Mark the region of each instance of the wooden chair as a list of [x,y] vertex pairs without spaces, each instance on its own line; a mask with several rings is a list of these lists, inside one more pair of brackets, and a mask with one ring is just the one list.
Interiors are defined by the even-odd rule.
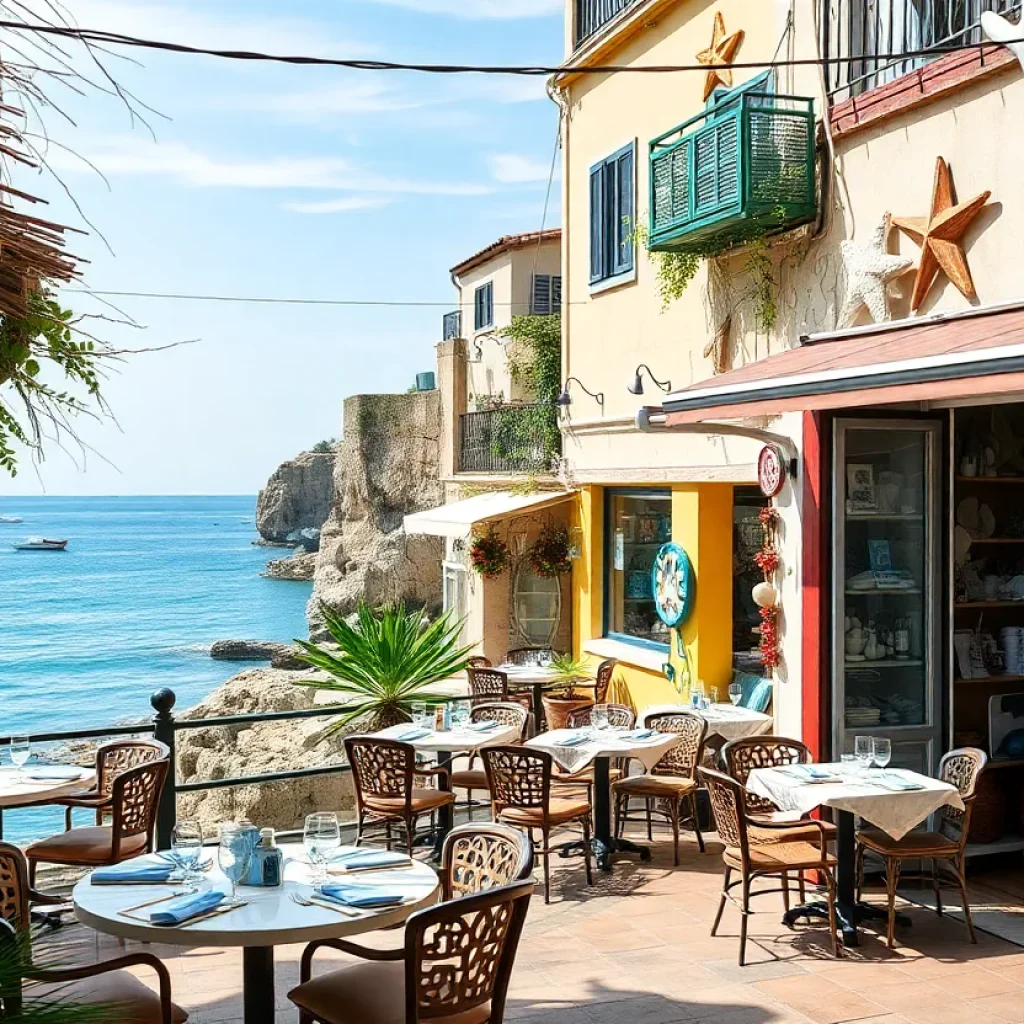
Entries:
[[[513,702],[493,702],[495,703],[478,704],[470,709],[470,724],[485,721],[495,721],[501,725],[518,727],[520,733],[519,742],[525,741],[529,727],[529,716],[526,710],[521,704]],[[487,783],[485,770],[473,768],[479,754],[472,754],[467,769],[454,771],[451,775],[451,784],[453,789],[465,789],[467,793],[467,815],[471,822],[473,814],[473,791],[487,792]]]
[[507,674],[500,670],[488,667],[484,668],[469,667],[467,673],[472,704],[498,702],[507,702],[509,698],[509,687]]
[[157,808],[169,768],[169,760],[163,759],[144,763],[120,773],[112,782],[110,806],[111,824],[77,827],[31,844],[26,850],[30,883],[34,888],[37,865],[41,862],[92,868],[115,864],[153,850]]
[[130,768],[156,760],[166,759],[170,753],[167,745],[154,739],[140,740],[116,740],[97,749],[95,763],[95,783],[93,788],[72,793],[54,802],[65,807],[65,827],[67,831],[73,827],[72,812],[75,807],[88,808],[95,810],[95,825],[102,825],[104,816],[111,807],[113,780]]
[[[681,820],[688,820],[692,825],[701,853],[705,852],[704,840],[699,827],[697,809],[697,795],[698,785],[696,771],[700,763],[708,725],[702,716],[687,711],[654,714],[648,717],[648,727],[661,732],[678,734],[682,741],[667,752],[649,772],[636,776],[628,776],[612,783],[615,812],[615,835],[620,836],[625,822],[631,820],[628,811],[630,799],[637,798],[645,800],[649,839],[652,813],[658,813],[665,817],[672,828],[675,866],[679,865],[679,836]],[[689,809],[685,819],[681,813],[684,801]]]
[[[760,820],[788,824],[786,829],[764,838],[779,842],[815,842],[819,833],[819,825],[806,822],[787,820],[772,801],[749,792],[746,788],[747,781],[753,769],[812,763],[813,757],[809,748],[800,741],[776,736],[763,735],[732,740],[722,747],[721,756],[728,774],[744,788],[746,813],[752,827]],[[788,873],[784,872],[782,876],[784,904],[789,910],[789,884]],[[797,878],[800,903],[806,903],[806,883],[801,873]],[[836,839],[836,828],[831,822],[821,822],[829,841]]]
[[[431,1021],[441,1024],[503,1024],[507,990],[522,929],[533,891],[533,882],[523,881],[445,902],[413,914],[406,922],[403,949],[381,950],[334,938],[309,945],[301,956],[300,983],[288,996],[298,1008],[300,1024],[420,1024]],[[316,948],[330,947],[359,957],[361,962],[312,979],[312,959]]]
[[617,659],[606,659],[599,664],[595,677],[595,703],[600,704],[606,703],[611,685],[613,673],[618,663]]
[[441,868],[442,900],[448,900],[476,894],[497,887],[529,879],[533,870],[533,853],[530,838],[525,832],[496,822],[464,824],[453,829],[445,839],[442,850]]
[[[60,985],[60,992],[54,997],[82,1007],[97,1007],[95,1019],[99,1020],[98,1007],[118,1005],[117,1019],[135,1024],[184,1024],[189,1014],[172,1002],[170,974],[164,964],[152,953],[137,953],[80,967],[32,968],[31,982]],[[21,850],[10,844],[0,844],[0,943],[19,941],[24,943],[31,964],[29,903],[60,904],[64,899],[36,892],[29,884],[27,860]],[[23,992],[19,984],[16,992],[4,992],[0,1019],[18,1019]],[[125,969],[140,966],[151,968],[157,975],[160,990],[155,993]]]
[[467,668],[491,668],[492,664],[491,660],[485,656],[479,655],[471,657],[467,660]]
[[410,744],[372,736],[348,736],[344,741],[347,758],[352,769],[357,815],[357,830],[356,847],[362,843],[367,825],[383,825],[388,849],[392,845],[391,826],[399,822],[404,828],[407,853],[412,857],[417,819],[454,803],[454,795],[448,790],[416,787],[416,778],[441,777],[450,774],[447,766],[426,767],[417,765],[415,748]]
[[[724,844],[723,859],[725,870],[720,902],[711,930],[712,937],[716,934],[727,900],[737,905],[741,913],[739,965],[744,967],[752,882],[762,877],[780,876],[785,871],[799,872],[817,870],[825,882],[833,956],[840,956],[836,930],[836,887],[834,877],[836,859],[828,853],[826,833],[821,822],[811,822],[819,828],[817,843],[769,841],[769,833],[784,827],[759,819],[756,829],[749,827],[744,789],[734,778],[717,771],[701,767],[697,773],[709,792],[719,838]],[[781,891],[781,889],[760,889],[752,895],[760,896]],[[739,902],[731,893],[738,886],[742,888]],[[732,872],[739,872],[739,879],[732,880]]]
[[549,647],[518,647],[508,651],[506,657],[508,663],[514,665],[533,665],[539,663],[539,659],[543,656],[550,658],[554,658],[554,650]]
[[[941,891],[943,887],[957,890],[960,895],[971,943],[977,943],[967,892],[964,865],[964,855],[978,779],[988,760],[987,756],[980,748],[956,748],[946,753],[940,761],[939,778],[957,788],[964,803],[964,811],[944,805],[939,811],[939,831],[913,831],[898,841],[879,829],[862,829],[857,834],[857,868],[858,888],[862,885],[864,853],[868,849],[884,859],[887,888],[888,912],[887,944],[889,948],[894,948],[896,914],[895,901],[903,860],[932,860],[931,879],[936,900],[936,909],[939,916],[943,913]],[[952,866],[952,876],[940,871],[945,862]]]
[[534,847],[543,860],[545,902],[550,903],[550,879],[551,829],[576,823],[582,829],[587,885],[593,884],[590,816],[593,811],[589,800],[575,796],[556,796],[552,794],[553,760],[548,752],[510,745],[485,748],[482,752],[495,820],[506,822],[527,830],[532,842],[535,829],[541,833],[542,845]]

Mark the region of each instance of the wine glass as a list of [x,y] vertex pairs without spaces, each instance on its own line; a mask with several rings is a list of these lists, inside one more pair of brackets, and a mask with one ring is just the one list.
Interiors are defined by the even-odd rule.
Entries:
[[413,724],[419,727],[424,727],[427,723],[427,706],[425,702],[421,701],[414,701],[411,706]]
[[26,736],[13,736],[10,742],[10,748],[9,752],[12,763],[21,771],[31,755],[31,744],[30,737]]
[[887,767],[891,760],[892,751],[891,746],[891,740],[887,738],[875,737],[872,742],[872,760],[876,766],[883,769]]
[[738,682],[731,682],[728,688],[728,692],[730,700],[734,706],[738,706],[741,702],[743,698],[743,685]]
[[709,691],[709,701],[711,706],[717,705],[719,700],[719,692],[718,687],[711,687]]
[[200,877],[199,866],[203,844],[203,830],[201,822],[196,819],[183,819],[175,824],[171,833],[171,858],[181,871],[183,882],[193,891],[197,890]]
[[608,706],[601,704],[595,704],[591,710],[591,714],[590,718],[592,727],[599,731],[605,730],[609,727]]
[[236,891],[237,884],[245,877],[248,871],[253,851],[253,845],[247,829],[243,829],[238,823],[222,823],[219,832],[218,863],[231,885],[230,895],[224,900],[224,905],[236,906],[242,902]]
[[318,812],[306,816],[304,831],[304,846],[310,863],[313,869],[313,887],[319,891],[327,880],[327,864],[330,854],[341,846],[340,826],[336,813]]
[[863,771],[869,768],[871,764],[873,753],[873,741],[872,737],[866,736],[856,736],[854,742],[854,754],[860,770]]

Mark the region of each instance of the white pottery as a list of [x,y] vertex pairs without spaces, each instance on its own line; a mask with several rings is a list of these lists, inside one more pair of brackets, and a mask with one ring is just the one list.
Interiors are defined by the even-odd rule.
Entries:
[[762,581],[754,586],[752,590],[752,595],[753,599],[758,606],[762,608],[768,608],[775,607],[778,601],[778,593],[775,587],[766,581]]
[[864,631],[858,626],[848,631],[845,638],[845,650],[847,655],[858,656],[863,655],[867,641]]

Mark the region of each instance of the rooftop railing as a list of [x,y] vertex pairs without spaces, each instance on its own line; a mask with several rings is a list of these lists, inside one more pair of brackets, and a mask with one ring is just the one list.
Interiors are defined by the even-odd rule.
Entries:
[[575,33],[575,45],[579,46],[624,10],[634,5],[639,0],[575,0],[576,6]]
[[500,406],[488,410],[462,414],[460,418],[459,472],[494,473],[539,473],[551,471],[553,462],[561,454],[561,435],[559,430],[557,407],[550,403]]

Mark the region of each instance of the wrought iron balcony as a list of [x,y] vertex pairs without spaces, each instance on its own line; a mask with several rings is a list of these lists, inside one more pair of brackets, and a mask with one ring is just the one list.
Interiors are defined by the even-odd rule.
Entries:
[[442,340],[445,341],[462,337],[462,317],[461,310],[457,310],[443,315],[443,331]]
[[816,212],[813,99],[748,91],[723,100],[650,143],[650,217],[648,247],[653,251],[671,251],[704,254],[739,244],[754,236],[812,220]]
[[459,471],[482,473],[540,473],[552,471],[554,462],[561,453],[561,436],[558,424],[558,409],[552,403],[502,406],[487,410],[463,414],[460,418],[460,446]]
[[575,0],[576,6],[575,33],[575,45],[579,46],[606,24],[639,0]]

